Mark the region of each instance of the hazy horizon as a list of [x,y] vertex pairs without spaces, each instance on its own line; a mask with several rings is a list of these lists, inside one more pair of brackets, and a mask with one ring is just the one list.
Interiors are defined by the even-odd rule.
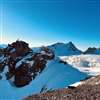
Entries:
[[[32,45],[31,43],[29,43],[27,41],[24,41],[24,40],[19,40],[19,41],[24,41],[24,42],[28,43],[30,48],[35,48],[36,47],[37,48],[37,47],[41,47],[41,46],[50,46],[50,45],[56,44],[56,43],[64,43],[64,44],[67,44],[67,43],[72,42],[76,46],[77,49],[81,50],[81,51],[84,51],[87,50],[88,48],[91,47],[91,46],[88,46],[87,48],[82,48],[75,44],[74,42],[70,41],[69,42],[59,42],[59,41],[52,43],[45,44],[43,45],[43,43],[40,44],[40,45]],[[0,45],[4,45],[5,46],[12,43],[15,42],[14,40],[13,42],[9,42],[9,43],[2,43],[2,44],[0,44]],[[100,48],[100,46],[92,46],[92,47]],[[16,41],[17,41],[17,40]]]
[[17,40],[18,39],[23,40],[30,44],[31,47],[38,47],[44,45],[49,45],[54,43],[61,42],[67,43],[70,41],[72,41],[79,49],[84,50],[88,48],[89,47],[100,47],[100,1],[98,0],[23,0],[25,1],[21,0],[1,0],[0,7],[0,16],[1,14],[0,23],[0,44],[6,44],[11,43]]

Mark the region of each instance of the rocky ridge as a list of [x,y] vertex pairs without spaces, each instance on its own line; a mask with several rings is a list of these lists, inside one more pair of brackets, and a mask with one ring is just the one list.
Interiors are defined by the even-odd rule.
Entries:
[[[40,52],[38,53],[33,51],[26,42],[22,41],[18,41],[14,42],[12,44],[8,44],[8,46],[6,48],[0,49],[0,77],[1,79],[5,76],[7,80],[8,80],[14,85],[18,87],[22,87],[29,84],[39,73],[41,73],[46,66],[46,64],[48,60],[52,60],[54,58],[54,54],[51,50],[46,47],[41,47]],[[3,73],[5,74],[2,74]]]

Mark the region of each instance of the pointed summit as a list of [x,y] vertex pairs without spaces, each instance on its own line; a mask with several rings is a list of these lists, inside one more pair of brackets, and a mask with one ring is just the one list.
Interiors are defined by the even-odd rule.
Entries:
[[75,45],[71,42],[72,41],[68,42],[68,44],[73,45]]
[[82,52],[76,48],[76,46],[71,42],[66,43],[68,44],[64,43],[58,43],[60,42],[56,43],[50,46],[47,46],[50,48],[54,51],[57,56],[62,56],[75,55],[83,53]]
[[71,42],[68,42],[67,45],[67,47],[69,50],[76,51],[78,50],[75,45]]

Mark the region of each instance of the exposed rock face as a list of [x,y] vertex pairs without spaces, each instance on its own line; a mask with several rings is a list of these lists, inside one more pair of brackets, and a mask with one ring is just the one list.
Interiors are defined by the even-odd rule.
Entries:
[[32,77],[30,72],[29,74],[29,66],[27,64],[24,64],[20,65],[20,67],[16,68],[15,74],[14,77],[15,75],[15,80],[14,81],[15,85],[19,87],[24,86],[30,83],[31,80],[32,82]]
[[8,44],[8,48],[7,46],[4,50],[5,53],[6,51],[5,56],[9,56],[9,54],[11,58],[15,59],[16,57],[20,57],[24,56],[29,52],[32,50],[28,47],[28,44],[22,41],[15,41],[17,42],[13,42],[10,46],[10,44]]
[[[17,41],[13,43],[8,45],[8,47],[7,47],[1,51],[2,56],[1,54],[0,59],[1,59],[0,62],[0,73],[3,74],[1,73],[5,70],[5,66],[8,66],[8,72],[6,72],[6,79],[10,80],[15,86],[20,87],[24,86],[30,83],[38,74],[42,72],[42,71],[46,66],[46,64],[48,60],[52,60],[54,58],[54,54],[51,50],[46,47],[41,47],[40,53],[35,53],[37,52],[31,51],[33,50],[29,48],[28,44],[23,41]],[[1,78],[3,76],[1,75],[0,75]]]

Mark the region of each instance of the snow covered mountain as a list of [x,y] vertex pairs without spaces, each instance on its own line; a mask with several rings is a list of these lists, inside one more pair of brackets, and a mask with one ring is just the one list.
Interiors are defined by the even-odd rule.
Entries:
[[94,48],[89,47],[84,53],[85,54],[100,54],[100,48],[98,48],[92,47]]
[[5,76],[1,73],[3,73],[5,69],[8,69],[5,74],[6,75],[6,79],[12,82],[15,86],[20,87],[22,87],[29,84],[32,80],[33,79],[35,78],[37,74],[41,73],[42,71],[45,67],[48,60],[52,60],[54,57],[54,55],[52,51],[45,47],[42,47],[40,53],[34,53],[31,48],[28,47],[28,44],[23,41],[17,41],[13,43],[8,45],[9,46],[1,50],[0,65],[0,71],[1,75],[0,73],[1,78]]
[[[77,48],[72,42],[66,43],[58,43],[60,42],[47,46],[48,48],[52,49],[56,56],[67,56],[74,55],[87,54],[98,54],[99,56],[100,52],[100,48],[98,48],[92,47],[94,48],[89,47],[86,51],[82,51]],[[40,48],[42,47],[36,47],[32,48],[34,50],[32,51],[39,52],[40,52]]]
[[82,53],[82,51],[76,48],[74,44],[71,42],[70,42],[66,44],[64,43],[57,43],[50,46],[47,46],[54,51],[55,55],[60,56],[65,56],[74,55],[78,55]]
[[[5,80],[6,79],[1,80],[0,85],[0,89],[2,89],[2,91],[0,91],[0,99],[9,100],[7,99],[11,100],[11,99],[15,100],[19,100],[29,95],[38,93],[50,90],[54,90],[55,89],[67,87],[69,85],[86,78],[88,75],[79,71],[68,64],[65,64],[61,62],[59,58],[55,58],[54,60],[48,61],[48,62],[45,68],[42,72],[42,73],[37,75],[35,79],[31,82],[30,83],[30,84],[25,86],[21,88],[13,87],[10,83],[9,85],[9,81]],[[4,88],[4,92],[3,90]]]
[[70,42],[66,44],[64,43],[57,43],[50,46],[47,46],[54,51],[55,55],[60,56],[65,56],[74,55],[78,55],[82,53],[82,51],[78,50],[72,42]]
[[[52,45],[46,46],[49,48],[52,50],[53,50],[54,54],[57,56],[65,56],[74,55],[78,55],[82,53],[82,51],[76,48],[74,44],[71,42],[67,43],[56,43]],[[35,48],[31,48],[34,50],[32,51],[39,52],[40,52],[40,46],[39,48],[37,47]]]
[[31,49],[26,42],[22,41],[17,41],[10,44],[5,48],[1,50],[0,61],[0,89],[3,91],[0,91],[0,100],[19,100],[29,95],[46,91],[51,90],[68,87],[69,85],[84,79],[88,77],[100,74],[99,68],[100,64],[100,55],[78,55],[82,53],[82,52],[75,47],[72,42],[67,43],[69,44],[59,43],[55,44],[50,46]]

